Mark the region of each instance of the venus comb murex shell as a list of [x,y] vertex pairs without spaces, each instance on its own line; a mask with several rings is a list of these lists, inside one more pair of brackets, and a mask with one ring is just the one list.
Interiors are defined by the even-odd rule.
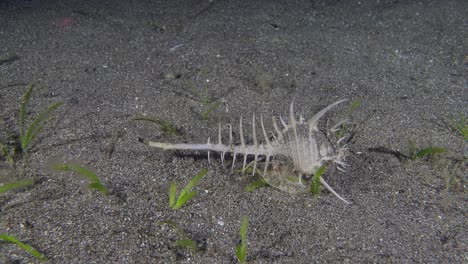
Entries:
[[[302,181],[302,175],[313,175],[322,164],[329,161],[336,163],[340,170],[347,165],[344,161],[344,148],[338,148],[334,149],[324,133],[318,130],[317,125],[319,119],[333,107],[347,100],[343,99],[324,108],[307,121],[301,115],[297,121],[294,115],[294,106],[292,102],[289,110],[289,124],[280,117],[281,128],[277,125],[276,117],[271,117],[274,130],[273,139],[270,140],[265,129],[263,118],[260,116],[260,121],[264,142],[259,143],[256,131],[256,116],[252,115],[252,134],[253,144],[248,146],[245,142],[243,127],[243,116],[240,117],[239,127],[240,145],[233,144],[233,138],[232,125],[229,125],[229,141],[227,145],[223,144],[221,124],[218,127],[218,143],[211,143],[210,138],[203,144],[177,144],[156,142],[140,139],[146,145],[166,150],[170,149],[207,151],[210,161],[210,150],[220,153],[221,161],[224,165],[225,153],[232,153],[232,169],[235,166],[237,155],[243,155],[243,162],[242,173],[247,168],[247,156],[253,156],[253,173],[255,173],[259,160],[263,165],[263,177],[267,183],[281,190],[292,193],[305,192],[309,189]],[[320,180],[323,186],[345,203],[350,203],[334,191],[321,176]]]

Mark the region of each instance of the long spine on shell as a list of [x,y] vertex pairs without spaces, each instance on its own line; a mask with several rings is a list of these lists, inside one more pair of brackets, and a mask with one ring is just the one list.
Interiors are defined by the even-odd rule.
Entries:
[[[262,116],[260,117],[261,121],[260,122],[261,124],[263,135],[265,139],[267,149],[272,149],[272,146],[268,137],[265,129],[263,120]],[[267,154],[265,159],[264,174],[265,176],[269,163],[270,155],[268,154]]]
[[[240,118],[240,123],[239,127],[240,131],[241,147],[241,151],[245,151],[246,147],[243,133],[242,124],[242,114]],[[244,155],[243,166],[242,173],[244,173],[246,166],[247,155],[245,152]]]

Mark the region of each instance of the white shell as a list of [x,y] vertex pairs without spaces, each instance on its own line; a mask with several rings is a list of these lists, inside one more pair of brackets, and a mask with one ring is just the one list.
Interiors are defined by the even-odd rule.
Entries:
[[[345,99],[336,102],[321,110],[306,122],[302,116],[297,120],[294,116],[293,102],[291,103],[288,124],[280,117],[282,128],[280,129],[274,117],[272,118],[275,131],[271,142],[264,127],[263,117],[260,122],[264,139],[263,143],[259,143],[257,139],[255,115],[253,115],[252,128],[253,145],[245,145],[243,127],[243,119],[241,115],[239,126],[240,145],[233,145],[232,126],[229,124],[229,145],[223,145],[221,135],[221,128],[219,124],[218,142],[215,144],[211,143],[209,137],[206,144],[178,144],[164,143],[140,140],[149,146],[163,149],[198,150],[208,151],[208,158],[210,158],[210,151],[220,152],[222,164],[227,152],[232,153],[233,158],[232,165],[233,168],[238,154],[243,155],[243,173],[247,166],[247,155],[253,156],[253,174],[257,169],[257,164],[260,160],[263,165],[263,177],[268,184],[281,190],[292,193],[308,191],[307,187],[302,181],[302,175],[313,175],[317,169],[327,161],[334,162],[343,167],[347,165],[343,162],[344,156],[343,148],[334,149],[325,135],[317,129],[318,120],[330,109],[347,100]],[[321,183],[330,191],[345,203],[349,203],[335,192],[321,177]]]

